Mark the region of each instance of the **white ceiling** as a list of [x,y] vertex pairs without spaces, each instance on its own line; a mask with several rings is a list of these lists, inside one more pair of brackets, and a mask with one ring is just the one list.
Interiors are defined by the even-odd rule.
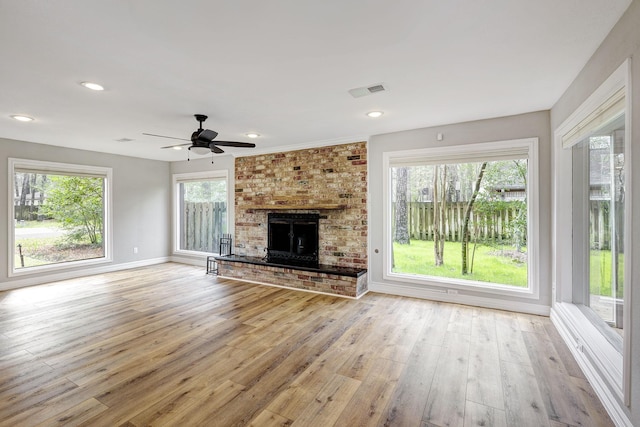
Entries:
[[[197,127],[193,113],[210,115],[204,127],[220,132],[217,139],[256,142],[254,153],[299,144],[360,140],[376,134],[548,109],[555,103],[626,9],[632,0],[329,0],[314,2],[300,0],[174,1],[140,0],[0,0],[0,137],[168,161],[186,160],[186,152],[159,148],[174,143],[166,139],[143,136],[143,132],[188,138]],[[356,99],[347,90],[384,82],[388,91]],[[83,81],[95,81],[107,87],[104,92],[91,92],[78,84]],[[35,122],[21,123],[9,118],[13,113],[34,116]],[[386,113],[379,119],[370,119],[364,113],[379,109]],[[253,130],[262,136],[252,141],[244,135]],[[229,153],[248,154],[248,149],[225,149]],[[117,142],[124,137],[134,141]]]

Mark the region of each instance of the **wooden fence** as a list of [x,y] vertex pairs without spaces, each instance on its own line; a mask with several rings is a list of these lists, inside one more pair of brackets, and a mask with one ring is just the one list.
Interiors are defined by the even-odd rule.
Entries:
[[[478,241],[499,242],[513,240],[513,231],[512,222],[516,219],[518,212],[516,204],[485,215],[474,211],[471,216],[470,231],[473,239],[475,239],[475,230],[479,232]],[[590,245],[592,249],[608,250],[611,246],[611,235],[609,227],[609,201],[603,200],[591,200],[590,205],[590,232],[591,240]],[[411,239],[420,240],[433,240],[433,202],[410,202],[408,207],[409,217],[409,234]],[[445,228],[445,240],[450,241],[461,241],[466,202],[449,202],[447,208],[447,220]],[[393,217],[395,220],[395,205],[393,206]],[[523,243],[526,242],[526,233],[523,237]]]
[[[611,250],[610,210],[609,212],[610,202],[606,200],[592,200],[590,203],[590,235],[591,239],[590,244],[591,249],[606,250]],[[620,239],[619,245],[623,244],[623,239]]]
[[[484,241],[499,242],[512,239],[512,223],[516,218],[518,211],[515,204],[502,210],[492,212],[486,215],[473,212],[470,221],[470,231],[473,237],[477,225],[478,240]],[[420,240],[433,240],[434,236],[433,217],[433,202],[410,202],[408,207],[409,221],[409,234],[411,239]],[[461,241],[466,202],[448,202],[445,229],[445,240],[450,241]],[[393,215],[395,219],[395,204]],[[526,236],[522,237],[526,242]]]
[[39,205],[28,205],[24,206],[16,205],[14,206],[15,214],[15,219],[18,221],[34,221],[42,218],[39,217],[38,211]]
[[181,248],[187,250],[214,253],[219,252],[219,240],[222,234],[226,233],[227,215],[227,207],[225,202],[210,202],[208,203],[184,203],[183,206],[181,232]]

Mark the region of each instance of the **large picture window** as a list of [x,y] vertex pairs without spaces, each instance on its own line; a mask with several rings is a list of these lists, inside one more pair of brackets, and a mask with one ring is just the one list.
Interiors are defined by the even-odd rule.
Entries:
[[219,240],[222,235],[228,232],[228,181],[226,173],[215,172],[204,174],[182,174],[174,176],[176,208],[175,247],[175,252],[214,253],[219,253]]
[[552,316],[570,347],[579,349],[574,354],[577,360],[607,386],[602,388],[629,403],[629,335],[626,331],[630,306],[628,301],[630,272],[632,218],[630,207],[631,182],[629,166],[631,159],[628,83],[629,63],[625,62],[586,99],[555,131],[555,253],[554,276],[555,289]]
[[389,182],[388,189],[388,240],[390,257],[387,274],[395,278],[451,285],[481,287],[492,290],[531,293],[537,288],[532,278],[533,249],[537,241],[531,238],[532,215],[537,196],[533,197],[536,179],[536,162],[530,161],[535,158],[536,140],[532,139],[441,149],[427,149],[414,152],[391,154],[388,161]]
[[10,159],[9,164],[11,189],[9,205],[11,210],[10,233],[10,271],[14,274],[26,273],[105,261],[109,260],[109,201],[111,169],[37,161]]
[[598,325],[602,325],[606,334],[620,351],[622,347],[624,300],[624,274],[625,252],[624,240],[625,220],[625,117],[623,107],[614,118],[594,129],[592,135],[582,139],[572,147],[573,169],[574,237],[574,250],[576,262],[574,266],[574,278],[578,291],[574,296],[574,302],[590,314],[594,314],[593,321]]

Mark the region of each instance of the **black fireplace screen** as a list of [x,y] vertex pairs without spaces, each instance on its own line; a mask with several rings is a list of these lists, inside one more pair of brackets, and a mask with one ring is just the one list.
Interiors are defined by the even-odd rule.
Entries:
[[319,214],[302,214],[268,213],[268,241],[267,258],[269,262],[276,262],[288,264],[307,264],[312,265],[318,263],[318,251],[319,239],[318,235],[319,221]]

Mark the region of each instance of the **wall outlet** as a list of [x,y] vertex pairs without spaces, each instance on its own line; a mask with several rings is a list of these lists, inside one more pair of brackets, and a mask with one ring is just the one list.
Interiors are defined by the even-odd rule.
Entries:
[[133,247],[133,253],[136,254],[138,253],[138,247]]

